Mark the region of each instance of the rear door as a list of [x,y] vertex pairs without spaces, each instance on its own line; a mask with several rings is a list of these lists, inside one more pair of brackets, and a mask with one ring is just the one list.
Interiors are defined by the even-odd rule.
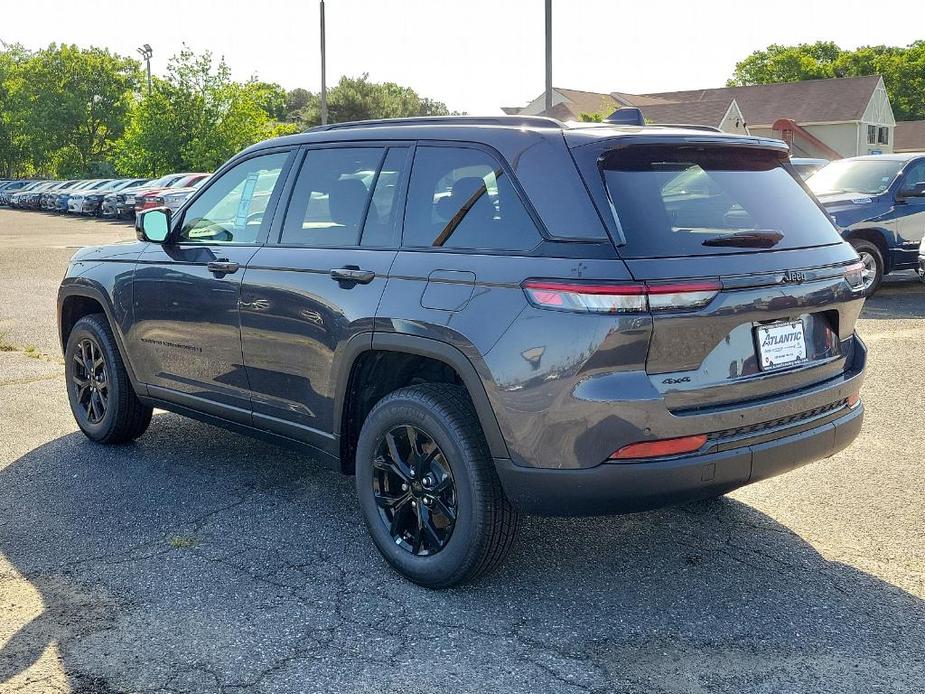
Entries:
[[264,212],[276,193],[292,151],[283,150],[251,156],[221,173],[185,210],[174,226],[171,242],[147,245],[137,262],[134,283],[135,320],[128,339],[138,378],[148,385],[150,394],[247,424],[251,422],[249,388],[243,362],[238,304],[245,265],[264,242],[269,221]]
[[852,364],[853,330],[863,299],[846,279],[846,269],[857,261],[855,252],[842,240],[824,213],[783,166],[782,152],[757,147],[675,139],[666,143],[631,146],[580,153],[584,174],[597,198],[610,208],[606,216],[620,254],[635,279],[644,287],[653,321],[646,371],[671,410],[681,411],[744,401],[803,387],[840,374]]
[[351,143],[307,148],[271,232],[270,242],[249,261],[242,288],[241,315],[244,359],[252,393],[255,424],[315,446],[331,454],[339,454],[333,428],[336,365],[351,338],[363,332],[371,335],[376,310],[397,250],[405,185],[411,150],[409,143]]

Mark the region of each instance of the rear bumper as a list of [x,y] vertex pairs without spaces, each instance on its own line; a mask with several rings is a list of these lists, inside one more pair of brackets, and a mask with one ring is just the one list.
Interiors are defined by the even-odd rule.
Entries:
[[590,469],[542,469],[517,466],[509,460],[495,460],[496,467],[505,492],[517,508],[527,513],[542,515],[603,515],[635,512],[715,496],[757,481],[773,477],[814,461],[831,456],[848,446],[858,435],[863,421],[864,407],[860,403],[839,418],[816,427],[769,441],[706,454],[645,463],[605,463]]

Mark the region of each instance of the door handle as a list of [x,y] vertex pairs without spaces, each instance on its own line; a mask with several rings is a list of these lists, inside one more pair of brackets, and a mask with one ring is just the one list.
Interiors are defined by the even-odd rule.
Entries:
[[360,269],[356,267],[344,267],[330,270],[330,276],[335,280],[339,282],[346,282],[362,284],[369,284],[375,277],[374,271]]
[[236,262],[229,261],[227,258],[220,258],[216,260],[209,262],[207,266],[208,271],[214,274],[219,275],[233,274],[239,269],[240,265]]

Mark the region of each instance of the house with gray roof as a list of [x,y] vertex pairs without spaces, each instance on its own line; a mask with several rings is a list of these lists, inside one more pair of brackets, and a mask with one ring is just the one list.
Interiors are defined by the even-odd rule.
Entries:
[[787,83],[638,94],[622,92],[599,93],[556,88],[553,93],[553,110],[546,113],[542,94],[524,108],[505,108],[504,112],[526,115],[548,115],[564,120],[578,120],[583,113],[608,113],[622,106],[639,107],[648,122],[655,124],[688,124],[714,126],[725,132],[744,133],[783,139],[790,145],[793,156],[833,159],[864,154],[892,152],[896,123],[881,76],[864,77],[815,80]]

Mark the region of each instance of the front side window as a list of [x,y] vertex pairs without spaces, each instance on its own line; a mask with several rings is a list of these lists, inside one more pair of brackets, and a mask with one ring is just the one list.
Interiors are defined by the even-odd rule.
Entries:
[[878,195],[887,190],[896,178],[903,164],[901,160],[877,157],[859,159],[849,159],[832,162],[807,180],[807,184],[817,196],[822,195],[852,193],[867,195]]
[[908,168],[905,174],[902,186],[905,189],[911,189],[920,184],[925,183],[925,160],[917,162]]
[[471,148],[422,146],[417,149],[411,175],[405,219],[403,245],[413,247],[431,247],[519,251],[529,251],[540,242],[541,236],[506,172],[494,158],[482,151]]
[[317,247],[357,246],[359,242],[360,232],[370,202],[370,193],[385,152],[381,147],[345,147],[308,150],[295,184],[280,239],[281,244]]
[[267,205],[276,185],[289,153],[281,152],[251,158],[235,166],[223,174],[198,198],[185,211],[179,238],[180,242],[209,244],[220,243],[254,243],[260,230]]

